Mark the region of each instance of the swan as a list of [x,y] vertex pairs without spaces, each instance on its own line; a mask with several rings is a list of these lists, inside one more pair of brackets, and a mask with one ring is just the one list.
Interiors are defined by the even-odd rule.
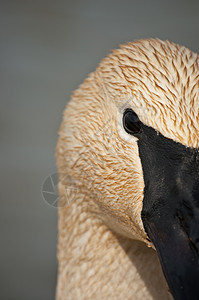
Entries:
[[59,175],[58,269],[56,300],[147,299],[162,299],[192,300],[199,299],[199,168],[199,55],[186,48],[171,42],[157,39],[144,39],[122,45],[106,57],[73,94],[64,112],[56,150],[56,156]]

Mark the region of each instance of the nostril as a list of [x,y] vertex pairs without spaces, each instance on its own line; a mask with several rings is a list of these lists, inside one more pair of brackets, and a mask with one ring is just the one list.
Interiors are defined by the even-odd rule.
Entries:
[[186,234],[186,235],[190,236],[190,229],[193,217],[193,213],[191,208],[187,203],[187,202],[183,200],[182,203],[184,204],[181,207],[181,209],[178,209],[176,212],[176,216],[179,224],[181,228]]
[[188,229],[186,225],[185,221],[183,217],[179,211],[177,211],[176,214],[177,219],[180,226],[187,235],[187,229]]
[[191,203],[189,203],[185,200],[183,198],[182,204],[180,209],[176,211],[176,215],[179,225],[186,235],[189,241],[189,245],[192,250],[198,255],[199,255],[199,245],[198,228],[197,223],[198,225],[199,215],[196,209],[191,207]]

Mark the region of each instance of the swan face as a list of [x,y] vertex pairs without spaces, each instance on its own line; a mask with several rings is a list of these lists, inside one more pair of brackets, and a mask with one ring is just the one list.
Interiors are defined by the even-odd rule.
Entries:
[[[197,265],[192,281],[199,277],[199,271],[196,240],[196,233],[192,227],[198,223],[198,185],[199,181],[198,174],[199,120],[199,56],[184,47],[168,42],[163,42],[159,40],[142,40],[122,46],[102,61],[97,68],[74,93],[65,111],[57,149],[58,165],[61,173],[67,173],[87,197],[91,197],[99,209],[98,215],[102,217],[107,225],[117,232],[131,238],[142,240],[148,245],[155,245],[161,261],[164,273],[175,299],[184,299],[181,294],[176,294],[175,287],[182,288],[183,295],[189,295],[196,288],[190,283],[190,288],[186,288],[185,279],[193,268],[193,264]],[[169,256],[179,241],[180,249],[175,254],[182,258],[190,255],[189,260],[185,263],[187,271],[173,276],[174,269],[178,267],[172,259],[173,268],[166,268],[169,263]],[[125,115],[128,111],[133,113],[140,122],[141,131],[135,134],[127,131],[124,125]],[[194,219],[193,226],[189,228],[190,219]],[[186,240],[195,239],[191,246]],[[170,252],[165,254],[164,249],[168,246]],[[190,247],[195,248],[194,253],[190,252]],[[167,230],[171,223],[171,231]],[[189,214],[189,220],[184,216]],[[170,242],[170,232],[173,238]],[[190,231],[194,231],[192,238]]]

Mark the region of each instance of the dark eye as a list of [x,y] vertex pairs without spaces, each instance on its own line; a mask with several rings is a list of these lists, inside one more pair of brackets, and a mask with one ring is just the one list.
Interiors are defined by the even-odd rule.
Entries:
[[126,109],[123,116],[123,125],[126,132],[132,135],[136,135],[141,133],[142,132],[141,123],[138,117],[135,112],[131,109]]

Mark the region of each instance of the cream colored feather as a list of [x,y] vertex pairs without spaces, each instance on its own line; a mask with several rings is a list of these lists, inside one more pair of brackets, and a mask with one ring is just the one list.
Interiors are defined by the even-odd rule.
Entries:
[[116,50],[101,62],[97,68],[73,94],[64,112],[57,145],[57,162],[59,173],[59,225],[58,258],[59,264],[56,300],[125,299],[171,299],[156,253],[148,239],[143,227],[141,216],[144,184],[142,169],[136,139],[125,132],[122,126],[122,115],[125,108],[130,107],[136,112],[142,122],[154,128],[166,137],[190,147],[199,147],[199,56],[188,49],[170,42],[151,39],[122,45],[120,49]]

